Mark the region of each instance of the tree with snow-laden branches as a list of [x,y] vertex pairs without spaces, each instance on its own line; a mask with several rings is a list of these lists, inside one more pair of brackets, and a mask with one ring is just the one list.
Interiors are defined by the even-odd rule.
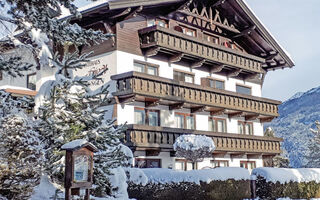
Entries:
[[309,141],[307,154],[306,157],[306,161],[305,167],[312,168],[319,168],[320,166],[320,122],[318,121],[315,122],[316,128],[317,129],[310,129],[310,130],[314,135],[314,137]]
[[25,113],[25,107],[30,103],[26,98],[15,99],[8,93],[4,91],[0,91],[0,110],[1,114],[0,123],[0,196],[6,197],[8,199],[28,199],[32,193],[34,188],[39,182],[41,174],[41,167],[43,155],[42,148],[37,129],[37,121],[36,121]]
[[80,70],[88,62],[87,55],[78,57],[78,52],[64,54],[62,59],[55,57],[53,62],[57,70],[55,76],[55,80],[48,81],[44,83],[36,97],[36,103],[41,105],[39,108],[39,115],[42,122],[40,131],[44,142],[46,152],[45,156],[46,160],[45,170],[55,182],[62,184],[64,176],[64,153],[60,148],[64,144],[77,139],[85,139],[93,144],[100,150],[95,156],[94,184],[95,184],[94,195],[102,197],[108,195],[122,195],[117,192],[119,187],[114,188],[111,181],[114,172],[125,175],[125,171],[120,167],[127,167],[131,165],[132,153],[129,148],[121,144],[124,134],[124,125],[115,126],[114,121],[106,118],[107,106],[110,101],[108,94],[108,85],[104,85],[95,90],[90,90],[90,82],[94,80],[99,80],[104,71],[97,74],[91,74],[87,76],[73,76],[74,70]]
[[211,157],[213,152],[216,148],[212,138],[206,136],[200,135],[196,135],[190,134],[192,135],[182,135],[177,138],[173,146],[175,151],[176,151],[176,157],[181,157],[186,158],[186,159],[191,161],[193,166],[193,169],[195,169],[195,163],[197,162],[201,162],[204,158]]
[[[99,41],[109,38],[110,34],[105,34],[100,31],[95,31],[91,29],[87,30],[82,28],[76,24],[70,24],[68,20],[62,20],[59,16],[63,14],[63,10],[67,10],[76,17],[80,18],[81,14],[77,10],[73,3],[73,0],[49,0],[45,1],[39,0],[26,1],[22,0],[0,0],[0,25],[6,36],[2,38],[0,37],[0,47],[14,49],[24,48],[32,52],[34,59],[37,60],[41,67],[46,67],[50,64],[50,60],[53,56],[52,50],[54,45],[59,45],[67,43],[71,43],[78,47],[82,45],[95,44]],[[28,70],[33,66],[29,63],[22,61],[22,58],[13,53],[10,57],[0,50],[0,70],[5,72],[10,75],[15,76],[21,76],[23,75],[22,71]]]

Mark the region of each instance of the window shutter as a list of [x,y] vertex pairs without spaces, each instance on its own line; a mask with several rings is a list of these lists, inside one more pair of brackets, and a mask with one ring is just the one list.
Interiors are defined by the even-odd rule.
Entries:
[[201,78],[201,86],[205,86],[210,87],[209,79],[207,78]]

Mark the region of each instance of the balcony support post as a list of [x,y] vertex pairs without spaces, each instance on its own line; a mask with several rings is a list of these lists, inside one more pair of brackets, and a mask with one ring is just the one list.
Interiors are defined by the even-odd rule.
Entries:
[[160,47],[153,47],[151,48],[147,50],[146,49],[145,56],[147,57],[151,57],[157,55],[160,49]]
[[190,66],[192,69],[197,68],[202,66],[206,61],[207,60],[203,59],[201,60],[191,64],[191,66]]
[[225,114],[225,110],[227,109],[218,109],[220,110],[212,111],[210,113],[211,116],[224,115]]
[[206,106],[201,106],[197,107],[191,108],[191,113],[204,112],[206,108]]
[[160,103],[161,99],[157,99],[159,100],[151,101],[147,101],[145,102],[145,106],[146,108],[158,106]]
[[228,118],[240,117],[243,116],[243,112],[234,112],[236,113],[232,113],[228,114]]
[[258,114],[252,114],[254,115],[249,115],[245,116],[245,120],[247,121],[250,120],[254,120],[258,119],[260,115]]
[[227,76],[228,78],[237,77],[242,71],[242,69],[238,69],[234,70],[228,73]]
[[210,70],[211,75],[213,73],[217,73],[222,71],[225,66],[226,65],[219,65],[214,67],[213,66]]
[[183,59],[184,54],[182,53],[178,53],[180,54],[177,54],[171,57],[169,60],[170,63],[173,63],[181,61],[182,57]]
[[184,105],[184,103],[176,103],[178,104],[173,104],[169,106],[169,110],[176,110],[181,109]]

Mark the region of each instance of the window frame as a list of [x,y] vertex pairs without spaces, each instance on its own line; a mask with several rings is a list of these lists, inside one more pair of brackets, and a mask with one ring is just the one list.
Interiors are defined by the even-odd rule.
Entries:
[[[218,89],[223,90],[225,90],[225,80],[215,78],[211,77],[207,77],[208,79],[208,84],[210,88]],[[215,85],[216,86],[215,80],[216,81],[218,81],[223,83],[223,89],[217,88],[217,87],[213,87],[210,85],[210,81],[214,81]]]
[[[240,84],[236,84],[236,92],[240,94],[247,95],[252,95],[252,87],[250,86]],[[245,88],[250,89],[250,94],[245,94],[237,91],[237,87],[241,87]]]
[[[157,121],[158,125],[156,126],[161,126],[161,121],[160,110],[154,109],[150,109],[139,107],[134,107],[134,113],[137,109],[138,110],[144,111],[145,115],[145,119],[144,124],[137,124],[140,125],[150,126],[150,125],[149,122],[149,112],[156,112],[158,115],[158,123]],[[134,123],[136,124],[136,119],[134,119]],[[151,126],[152,127],[157,127],[155,126]]]
[[[177,115],[182,115],[184,119],[184,125],[183,129],[194,130],[196,130],[196,115],[194,114],[187,113],[176,112],[174,113],[174,117]],[[194,125],[193,129],[188,129],[187,126],[187,116],[192,116],[194,121]]]
[[[150,18],[148,19],[147,20],[147,27],[148,27],[157,26],[155,25],[165,28],[169,28],[169,24],[168,20],[159,18]],[[159,21],[164,22],[165,26],[164,27],[159,25]],[[154,23],[153,25],[149,25],[149,21],[150,22],[153,21]]]
[[27,83],[26,84],[28,89],[35,91],[36,91],[36,81],[35,84],[35,88],[33,89],[29,88],[30,78],[31,76],[35,76],[35,80],[36,78],[36,73],[30,73],[32,74],[28,74],[26,75],[27,79],[26,78]]
[[242,163],[243,164],[246,166],[244,168],[248,169],[248,164],[251,163],[249,164],[254,164],[254,168],[253,169],[257,168],[256,167],[256,161],[240,161],[240,168]]
[[[220,45],[220,37],[209,33],[207,32],[203,32],[203,39],[204,41],[218,45]],[[209,38],[212,39],[210,38],[215,38],[217,42],[216,43],[212,41],[208,41],[206,37],[207,36],[211,37]]]
[[[239,121],[238,122],[238,133],[241,134],[239,131],[239,124],[242,124],[244,129],[243,128],[244,132],[242,135],[254,135],[254,129],[253,122]],[[250,134],[246,133],[246,125],[249,124],[252,126],[251,132],[252,130],[252,134]]]
[[[219,118],[211,116],[209,116],[208,121],[208,130],[212,132],[221,133],[227,133],[227,120],[223,118]],[[218,132],[217,130],[218,126],[218,122],[216,121],[220,120],[224,121],[224,126],[225,132]],[[211,120],[215,120],[215,129],[217,129],[213,131],[209,130],[209,121]]]
[[[197,33],[197,29],[196,29],[192,27],[186,26],[184,23],[183,25],[181,24],[177,25],[182,29],[182,33],[188,36],[196,38],[198,34]],[[189,29],[190,30],[194,32],[194,35],[193,36],[189,35],[186,33]]]
[[221,163],[223,162],[227,164],[227,165],[223,167],[229,167],[229,161],[227,160],[211,160],[210,163],[213,164],[216,162],[218,163],[218,166],[213,167],[216,168],[221,167]]
[[[184,163],[184,167],[183,171],[188,171],[187,166],[188,163],[192,163],[191,164],[193,163],[189,160],[185,159],[175,159],[175,163],[173,164],[176,164],[176,162],[180,162]],[[199,163],[195,162],[195,170],[199,169],[198,168],[198,164]],[[176,168],[175,169],[176,171]]]
[[[149,74],[147,75],[155,76],[159,76],[159,65],[153,64],[151,63],[138,60],[134,60],[133,63],[133,67],[135,68],[135,64],[137,63],[138,64],[144,65],[144,72],[139,72],[140,73]],[[154,75],[147,73],[149,65],[151,67],[157,68],[156,69],[156,75]],[[134,70],[136,73],[137,71],[134,69]]]
[[[143,168],[141,169],[147,168],[151,168],[148,166],[150,163],[150,161],[157,161],[159,164],[159,168],[162,168],[162,159],[154,158],[135,158],[135,167],[138,168]],[[146,163],[146,167],[140,167],[137,165],[138,161],[145,161]]]
[[190,83],[185,81],[185,76],[186,74],[192,76],[192,84],[194,84],[195,78],[195,74],[191,72],[181,70],[177,69],[173,69],[173,80],[178,81],[182,81],[180,80],[176,80],[174,77],[175,73],[185,74],[184,75],[184,81],[181,82]]

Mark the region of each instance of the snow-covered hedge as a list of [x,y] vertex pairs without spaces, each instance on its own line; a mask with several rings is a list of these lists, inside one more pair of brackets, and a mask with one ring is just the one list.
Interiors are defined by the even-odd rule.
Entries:
[[148,179],[148,183],[146,185],[130,183],[128,189],[129,197],[141,200],[153,199],[156,200],[168,200],[166,199],[185,200],[191,199],[195,200],[228,199],[245,199],[251,197],[250,184],[250,175],[248,170],[241,168],[215,168],[217,169],[212,169],[188,171],[177,171],[169,169],[144,169],[142,170]]
[[235,168],[229,167],[231,168],[223,168],[207,169],[201,170],[183,171],[179,171],[168,169],[161,168],[157,169],[142,169],[142,170],[148,178],[149,182],[154,183],[158,183],[162,184],[171,183],[190,182],[198,184],[201,182],[209,183],[214,180],[221,181],[225,181],[230,179],[239,180],[250,180],[250,175],[248,170],[243,168]]
[[256,192],[257,196],[263,199],[274,199],[284,197],[289,197],[295,199],[299,199],[320,198],[320,169],[309,169],[305,168],[299,169],[275,168],[257,168],[252,171],[252,175],[256,176],[256,185],[257,187]]

